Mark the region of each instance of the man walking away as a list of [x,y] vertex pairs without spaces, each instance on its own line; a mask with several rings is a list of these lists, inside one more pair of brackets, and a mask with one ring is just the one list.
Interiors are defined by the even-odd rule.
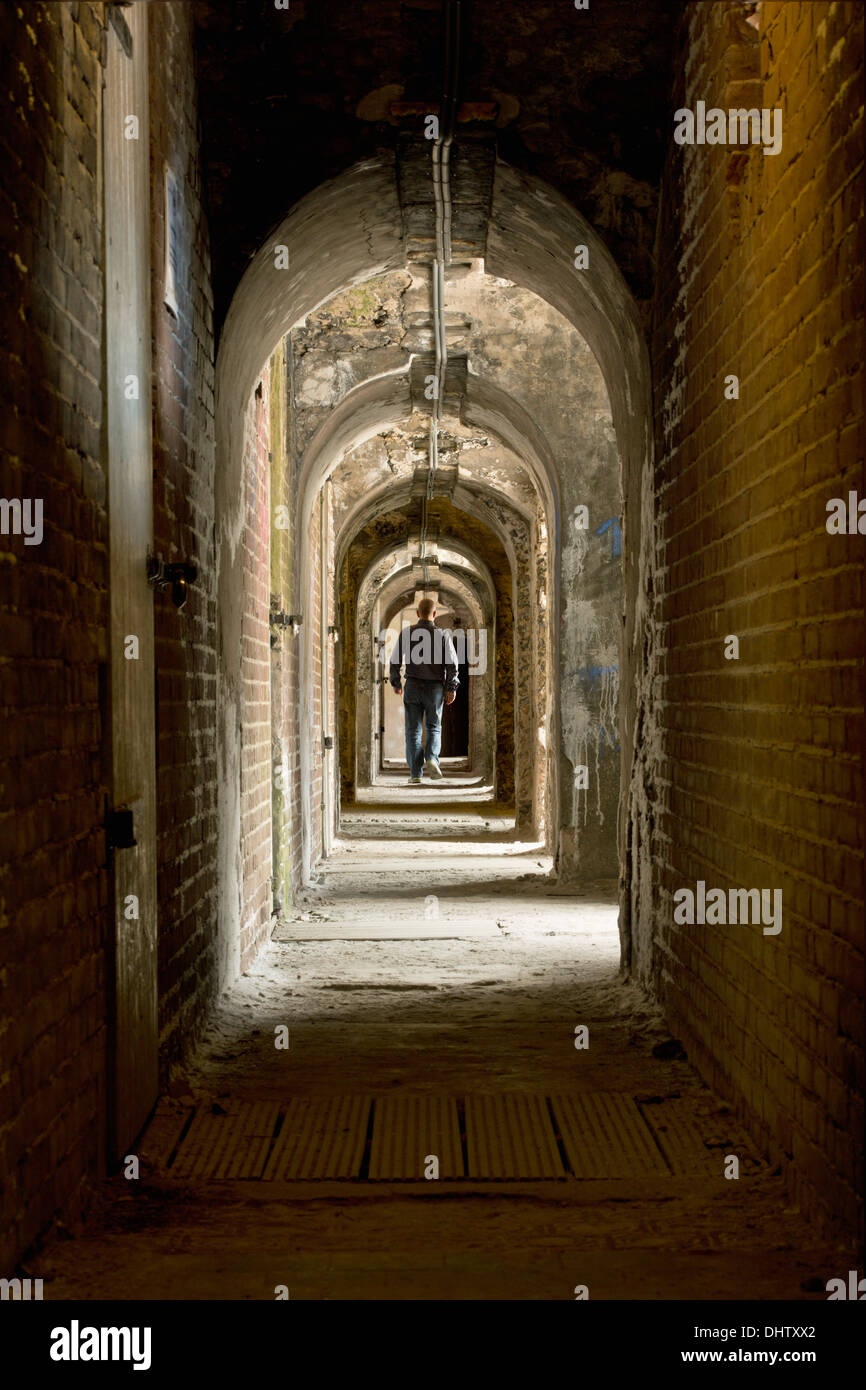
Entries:
[[[431,598],[421,598],[417,610],[419,622],[409,627],[403,627],[390,661],[390,683],[397,694],[403,694],[405,729],[406,758],[410,771],[409,784],[421,784],[423,767],[430,779],[440,779],[442,775],[438,761],[441,744],[441,721],[443,706],[454,701],[459,682],[459,671],[456,651],[449,631],[435,628],[436,606]],[[422,744],[422,722],[426,722],[426,750]],[[405,683],[401,683],[401,667],[405,665]]]

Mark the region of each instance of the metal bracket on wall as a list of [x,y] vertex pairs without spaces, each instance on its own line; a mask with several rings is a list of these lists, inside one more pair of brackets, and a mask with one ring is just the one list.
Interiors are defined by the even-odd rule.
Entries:
[[147,570],[148,584],[155,590],[162,590],[170,585],[172,601],[177,609],[181,609],[186,603],[189,584],[195,582],[198,573],[196,566],[189,562],[176,562],[165,564],[161,555],[150,555],[147,562]]
[[303,620],[302,615],[296,614],[288,614],[282,611],[271,611],[269,618],[270,625],[284,629],[291,627],[293,632],[296,636]]

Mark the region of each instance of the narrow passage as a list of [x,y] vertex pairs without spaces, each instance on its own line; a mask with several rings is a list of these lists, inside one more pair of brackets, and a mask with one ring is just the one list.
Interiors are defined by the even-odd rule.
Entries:
[[[137,1192],[121,1176],[111,1181],[101,1212],[78,1240],[50,1245],[35,1264],[52,1297],[267,1299],[284,1283],[293,1299],[571,1299],[582,1285],[591,1298],[805,1298],[802,1286],[830,1257],[787,1207],[781,1176],[769,1171],[726,1107],[704,1088],[646,1000],[620,981],[614,886],[602,882],[578,896],[559,894],[539,846],[516,843],[511,819],[469,778],[448,777],[441,789],[409,790],[400,778],[367,791],[367,801],[346,810],[336,851],[248,973],[222,997],[198,1056],[162,1100],[143,1142]],[[728,1153],[739,1158],[741,1176],[735,1195],[721,1174]],[[440,1164],[439,1178],[424,1177],[432,1154]]]

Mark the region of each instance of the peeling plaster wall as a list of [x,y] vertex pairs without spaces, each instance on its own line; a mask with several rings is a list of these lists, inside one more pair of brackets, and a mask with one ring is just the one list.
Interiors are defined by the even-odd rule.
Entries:
[[[556,783],[562,790],[558,858],[563,880],[572,880],[591,864],[592,876],[616,876],[619,863],[616,836],[620,783],[618,707],[621,558],[621,509],[618,458],[606,388],[597,362],[575,329],[545,302],[507,282],[492,280],[477,267],[455,269],[446,282],[446,321],[450,358],[468,355],[467,409],[473,408],[475,376],[495,382],[532,420],[562,481],[562,553],[556,571],[563,579],[557,600],[562,624],[557,654],[562,680],[560,770]],[[401,354],[428,350],[423,275],[396,273],[338,295],[294,333],[296,370],[304,378],[296,397],[303,439],[311,440],[336,403],[349,401],[351,388],[397,368]],[[520,573],[511,598],[517,610],[517,665],[547,674],[547,627],[552,610],[539,607],[530,557],[544,519],[537,494],[524,467],[492,452],[484,476],[484,508],[496,515],[495,493],[515,496],[533,518],[534,532],[518,525],[522,543],[506,547]],[[518,823],[522,833],[538,822],[542,807],[551,803],[553,788],[543,768],[557,736],[545,727],[552,710],[533,680],[511,709],[501,698],[496,706],[501,739],[506,719],[517,717],[514,771],[504,769],[503,788],[518,787]],[[387,434],[364,446],[370,472],[347,486],[334,474],[337,510],[361,493],[422,466],[426,452],[426,417],[419,415],[414,459]],[[450,455],[444,438],[443,475],[459,488],[469,468],[469,452]],[[587,509],[586,531],[575,522],[579,506]],[[341,757],[346,794],[348,750]],[[557,393],[549,392],[549,380],[558,382]]]
[[[623,552],[626,574],[621,709],[621,762],[631,810],[620,828],[626,876],[633,890],[624,899],[621,926],[627,960],[634,907],[646,884],[647,856],[636,842],[639,818],[634,812],[647,781],[641,769],[644,746],[635,747],[632,728],[653,716],[647,672],[651,668],[649,606],[652,584],[647,531],[640,508],[653,446],[648,424],[648,360],[635,306],[618,270],[594,231],[555,190],[497,163],[486,261],[489,271],[541,296],[572,323],[591,349],[604,375],[621,463],[625,500]],[[251,360],[266,358],[285,331],[333,294],[335,285],[349,287],[399,267],[403,250],[394,233],[400,224],[392,161],[376,156],[305,198],[276,229],[247,272],[227,318],[218,362],[217,433],[219,456],[217,504],[221,607],[231,586],[237,512],[238,403],[245,400]],[[466,421],[494,433],[531,464],[545,499],[545,517],[551,548],[548,613],[558,624],[560,556],[557,552],[563,519],[557,460],[531,412],[491,381],[470,374],[463,411]],[[319,428],[304,455],[298,504],[309,518],[314,474],[333,465],[346,448],[410,413],[408,379],[398,371],[354,387]],[[220,823],[225,892],[220,895],[224,935],[229,934],[238,898],[232,882],[230,834],[233,793],[231,734],[235,684],[230,646],[221,642],[221,765],[225,768]],[[562,756],[549,762],[553,805],[561,799],[568,812],[560,859],[565,879],[573,880],[581,873],[580,852],[573,853],[577,810]],[[309,783],[303,733],[310,723],[307,682],[301,671],[301,783]],[[275,241],[290,248],[290,270],[275,275],[271,250]],[[590,271],[577,273],[572,262],[574,244],[581,242],[590,248]],[[299,566],[309,572],[308,539],[302,526]],[[580,660],[584,651],[573,652],[578,672],[599,663]],[[551,648],[551,675],[557,671],[561,653]],[[598,682],[599,728],[603,697],[610,697]],[[555,701],[549,712],[553,727],[559,716]],[[612,817],[606,816],[605,833],[614,834]],[[558,748],[559,730],[554,726],[550,739]]]
[[[466,334],[470,373],[494,381],[527,410],[552,451],[560,481],[560,623],[558,635],[558,665],[560,688],[560,758],[561,814],[558,867],[565,880],[580,876],[591,863],[593,876],[618,876],[617,813],[620,789],[618,699],[621,592],[621,514],[620,467],[607,390],[600,369],[588,346],[567,320],[530,292],[489,277],[467,277],[460,286],[460,302],[473,326]],[[517,628],[531,653],[534,631],[543,621],[541,614],[526,612]],[[588,769],[588,787],[582,790],[580,768]],[[588,513],[586,529],[580,529],[581,507]]]
[[[533,291],[561,312],[583,337],[600,366],[608,394],[619,457],[622,516],[623,604],[620,627],[620,780],[622,813],[619,820],[620,926],[624,967],[630,966],[633,935],[652,904],[652,850],[646,825],[660,768],[653,685],[658,630],[652,620],[657,561],[655,553],[655,504],[649,356],[637,308],[618,268],[590,224],[552,186],[542,186],[501,162],[497,164],[486,261],[488,271]],[[575,271],[574,246],[588,247],[588,270]]]
[[408,353],[404,345],[403,297],[412,280],[406,271],[396,271],[338,293],[291,332],[293,368],[294,447],[299,457],[304,453],[316,430],[349,391],[367,379],[407,368]]
[[[496,491],[515,497],[537,524],[540,516],[538,495],[524,467],[506,451],[489,448],[470,450],[463,428],[447,423],[440,444],[440,468],[446,491],[461,479],[483,481],[483,497],[472,505],[496,520],[518,578],[512,586],[511,603],[517,610],[518,699],[512,698],[513,675],[498,692],[498,787],[509,800],[516,786],[519,832],[530,833],[545,802],[546,753],[538,738],[539,706],[546,712],[547,695],[536,696],[537,657],[546,676],[546,623],[535,620],[530,553],[537,539],[519,513],[496,503]],[[357,386],[408,363],[410,351],[426,351],[430,346],[425,314],[430,312],[424,274],[416,269],[411,277],[403,271],[379,278],[334,297],[293,332],[294,425],[297,452],[308,451],[322,425],[330,426],[329,414]],[[420,411],[402,428],[395,427],[355,447],[331,474],[336,517],[344,517],[380,485],[385,506],[392,488],[426,466],[428,415]],[[352,733],[363,740],[361,759],[367,765],[366,737],[341,707],[340,750],[342,796],[351,796],[357,756]],[[354,649],[341,652],[341,685],[345,694],[353,676],[359,683],[359,702],[367,727],[367,667]],[[458,313],[450,314],[449,345],[458,354],[466,347],[460,335],[467,321]],[[341,591],[341,625],[355,631],[357,612]],[[495,295],[482,306],[488,318],[496,313]],[[475,338],[481,340],[485,328],[479,313]],[[462,276],[455,276],[455,295],[463,292]],[[504,729],[509,721],[515,726],[509,736]]]
[[[272,850],[275,912],[290,906],[300,870],[301,838],[297,783],[299,776],[297,709],[298,660],[296,640],[282,627],[272,626],[270,635],[271,717],[271,771],[273,787]],[[291,520],[294,492],[288,445],[291,418],[286,339],[281,340],[270,362],[270,610],[286,614],[294,612],[293,531]]]

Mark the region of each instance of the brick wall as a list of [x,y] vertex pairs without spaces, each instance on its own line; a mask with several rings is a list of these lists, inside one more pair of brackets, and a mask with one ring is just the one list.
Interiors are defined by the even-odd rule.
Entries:
[[0,192],[0,373],[5,397],[0,416],[0,497],[43,499],[43,541],[26,547],[23,535],[0,535],[0,731],[2,783],[0,802],[0,1002],[0,1172],[0,1274],[10,1275],[15,1257],[57,1212],[75,1213],[83,1175],[96,1176],[102,1160],[105,1102],[105,936],[108,926],[100,693],[105,675],[108,598],[106,480],[101,457],[102,238],[97,135],[100,94],[101,5],[30,4],[24,19],[15,5],[0,8],[0,51],[4,56],[4,95],[10,98],[0,144],[4,172]]
[[[327,726],[323,728],[323,735],[329,735],[333,741],[332,750],[327,753],[327,773],[329,782],[328,813],[329,846],[333,841],[337,827],[337,816],[339,800],[339,762],[337,684],[337,649],[341,635],[336,643],[328,637],[325,644],[328,710]],[[335,512],[333,489],[329,483],[326,489],[326,501],[327,553],[329,558],[327,592],[325,598],[327,609],[327,626],[338,626],[335,566],[336,560]]]
[[[78,3],[2,7],[0,43],[8,62],[16,117],[4,132],[2,348],[11,406],[2,412],[2,496],[43,498],[44,540],[26,548],[21,537],[2,538],[3,811],[0,815],[0,919],[4,932],[3,1013],[16,1019],[4,1036],[0,1089],[0,1168],[10,1175],[2,1194],[2,1262],[8,1263],[59,1213],[67,1219],[81,1206],[82,1180],[100,1174],[104,1148],[106,1012],[105,950],[110,924],[103,815],[108,765],[103,760],[108,604],[106,481],[102,455],[102,190],[98,184],[103,6]],[[217,981],[213,955],[215,860],[215,593],[213,575],[213,329],[207,232],[201,198],[191,13],[185,4],[149,6],[153,337],[154,547],[166,560],[191,559],[200,573],[182,613],[162,594],[155,599],[157,734],[160,1042],[163,1071],[194,1042]],[[165,160],[180,180],[182,203],[177,316],[163,304]]]
[[[323,623],[334,626],[336,613],[334,567],[335,560],[333,496],[327,483],[323,492],[317,495],[308,531],[310,577],[308,581],[302,578],[298,593],[309,597],[309,612],[304,612],[304,625],[310,653],[310,781],[309,800],[310,812],[309,841],[310,863],[313,868],[323,854],[325,831],[323,815],[324,776],[328,777],[327,828],[331,837],[335,830],[338,789],[337,714],[333,642],[322,639]],[[326,552],[328,558],[326,587],[322,591],[322,508],[323,504]],[[334,751],[325,752],[323,742],[325,734],[334,739]],[[327,721],[323,704],[323,682],[327,682]]]
[[[191,10],[174,0],[149,8],[153,353],[154,549],[168,561],[191,560],[199,571],[184,608],[178,612],[165,592],[155,600],[159,945],[159,1013],[162,1069],[183,1056],[198,1036],[217,982],[215,953],[217,812],[216,719],[216,602],[214,536],[214,335],[208,233],[202,199]],[[181,207],[176,315],[165,303],[165,163],[181,183]]]
[[[274,899],[282,909],[288,908],[302,875],[302,790],[300,736],[300,657],[312,615],[305,612],[306,596],[305,580],[297,571],[300,538],[298,532],[298,477],[300,461],[295,451],[292,376],[294,360],[289,334],[278,346],[269,362],[270,554],[271,606],[288,614],[301,613],[304,623],[298,636],[285,628],[274,628],[275,641],[270,653],[271,699],[271,775],[276,778],[273,791],[272,856]],[[279,510],[280,525],[274,524]]]
[[270,436],[270,365],[266,366],[249,405],[246,434],[245,485],[248,512],[242,542],[244,558],[244,602],[242,627],[241,796],[241,849],[243,868],[243,914],[241,926],[240,967],[246,970],[266,936],[271,916],[271,808],[272,786],[271,755],[270,664],[269,448]]
[[320,550],[320,504],[317,498],[309,525],[309,555],[311,587],[300,592],[311,592],[310,611],[304,613],[304,624],[307,630],[305,640],[310,643],[311,658],[309,676],[311,683],[310,693],[311,725],[309,730],[310,748],[310,779],[309,798],[310,814],[309,837],[310,865],[314,865],[321,855],[322,845],[322,784],[323,762],[322,733],[322,655],[320,637],[322,596]]
[[[863,294],[862,177],[862,6],[848,3],[762,3],[756,30],[742,5],[687,5],[680,36],[680,77],[671,106],[782,108],[783,150],[771,156],[754,146],[670,146],[662,193],[652,348],[655,369],[662,647],[658,686],[665,775],[657,792],[655,857],[661,878],[652,975],[672,1022],[705,1077],[736,1104],[774,1154],[788,1157],[794,1196],[818,1217],[853,1224],[863,1128],[862,1101],[846,1089],[862,1083],[863,711],[863,538],[828,535],[826,501],[864,487],[860,428]],[[779,936],[764,936],[760,925],[674,927],[672,893],[701,879],[710,887],[768,887],[783,891],[783,927]],[[726,635],[739,636],[739,660],[724,659]],[[739,399],[724,399],[727,374],[739,377]]]
[[[300,820],[292,800],[292,788],[299,760],[297,725],[290,694],[297,682],[297,640],[283,628],[272,629],[270,659],[271,685],[271,760],[273,783],[272,845],[275,910],[288,906],[300,864],[301,846]],[[272,609],[288,614],[295,611],[292,577],[293,532],[290,523],[292,504],[288,463],[288,417],[289,403],[286,342],[282,340],[269,363],[270,383],[270,584]]]
[[284,714],[285,743],[288,765],[288,782],[290,803],[289,858],[291,869],[291,884],[296,887],[301,881],[303,851],[302,842],[300,732],[299,710],[300,706],[300,662],[299,639],[289,640],[288,635],[284,640],[284,684],[281,691],[281,697]]

